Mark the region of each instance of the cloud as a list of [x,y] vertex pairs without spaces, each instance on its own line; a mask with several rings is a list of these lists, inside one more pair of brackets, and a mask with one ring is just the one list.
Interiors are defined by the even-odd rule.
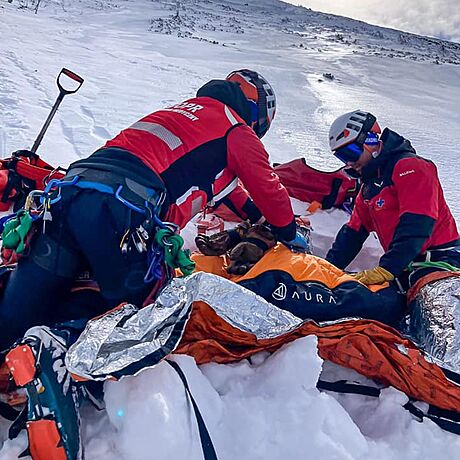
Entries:
[[289,0],[289,3],[301,4],[314,10],[328,12],[357,19],[376,24],[422,35],[427,35],[460,42],[460,13],[459,0]]

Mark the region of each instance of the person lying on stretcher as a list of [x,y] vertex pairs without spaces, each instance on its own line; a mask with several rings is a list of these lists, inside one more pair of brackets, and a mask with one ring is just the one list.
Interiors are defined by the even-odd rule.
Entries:
[[[318,322],[354,317],[376,320],[395,327],[406,313],[406,300],[404,295],[400,293],[395,283],[386,283],[374,286],[367,286],[324,259],[304,252],[294,253],[282,244],[277,244],[268,226],[261,224],[251,226],[244,222],[234,229],[220,232],[210,236],[198,235],[195,240],[201,254],[193,254],[193,259],[196,264],[196,270],[217,274],[233,281],[256,293],[271,303],[292,313],[302,319],[311,319]],[[298,230],[308,234],[309,229],[304,225],[298,225]]]

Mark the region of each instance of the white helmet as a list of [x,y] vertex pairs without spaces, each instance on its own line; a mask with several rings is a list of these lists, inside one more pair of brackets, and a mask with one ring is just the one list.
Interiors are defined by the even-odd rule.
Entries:
[[337,118],[332,124],[329,131],[329,142],[331,150],[334,151],[350,143],[355,142],[362,145],[365,141],[368,133],[373,132],[378,134],[382,133],[375,116],[368,112],[357,110],[345,114]]

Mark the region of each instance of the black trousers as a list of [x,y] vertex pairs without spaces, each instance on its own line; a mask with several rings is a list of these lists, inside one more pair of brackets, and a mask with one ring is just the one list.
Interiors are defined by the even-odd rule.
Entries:
[[[112,308],[125,301],[140,306],[153,286],[143,283],[147,267],[147,257],[145,252],[141,254],[134,249],[124,256],[120,249],[120,241],[127,230],[136,228],[144,219],[143,215],[131,210],[111,195],[91,190],[62,189],[63,198],[51,207],[52,221],[47,223],[45,234],[39,231],[32,241],[30,253],[19,261],[17,268],[10,276],[0,302],[0,350],[5,349],[24,334],[31,326],[48,325],[80,318],[91,318]],[[93,278],[99,283],[101,293],[70,294],[75,278],[83,270],[91,270]]]

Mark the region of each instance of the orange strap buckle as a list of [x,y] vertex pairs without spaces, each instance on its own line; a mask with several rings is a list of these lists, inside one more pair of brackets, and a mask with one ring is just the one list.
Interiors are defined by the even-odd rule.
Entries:
[[30,346],[24,344],[17,346],[7,353],[5,361],[16,384],[21,387],[31,382],[35,378],[36,370],[36,363],[35,356]]

